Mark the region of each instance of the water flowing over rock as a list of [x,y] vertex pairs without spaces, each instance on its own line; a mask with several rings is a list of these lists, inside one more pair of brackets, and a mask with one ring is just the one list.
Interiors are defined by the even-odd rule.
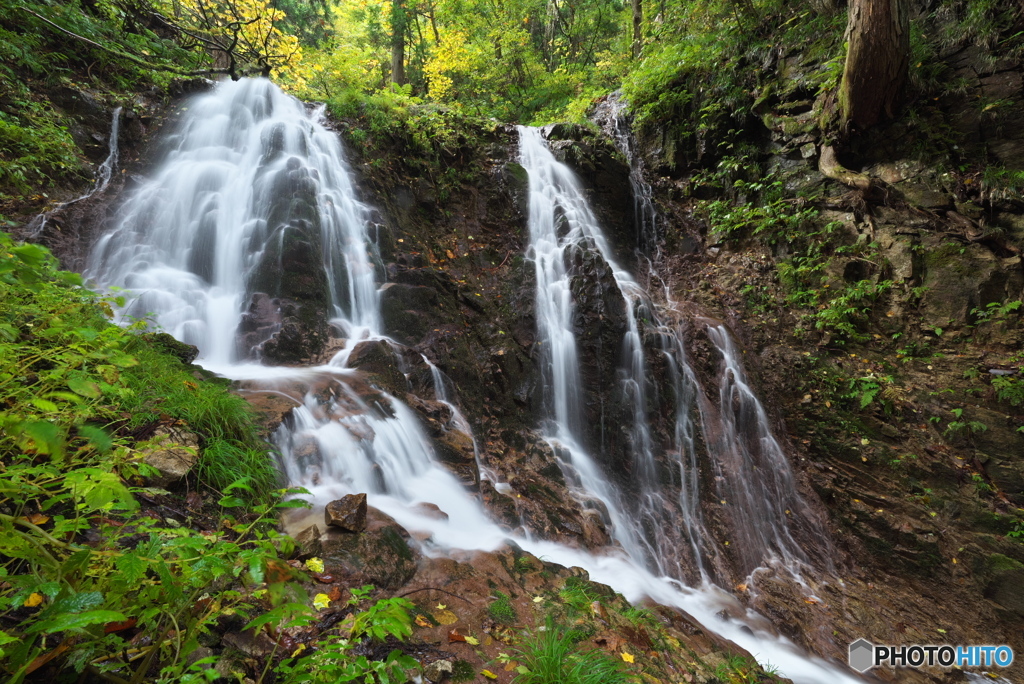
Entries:
[[[531,247],[537,270],[538,322],[545,374],[549,440],[563,457],[567,477],[581,489],[580,496],[600,499],[611,518],[611,534],[632,557],[661,572],[697,580],[738,581],[766,563],[781,561],[796,572],[809,558],[792,535],[791,525],[804,525],[804,539],[828,545],[797,491],[785,455],[769,425],[766,413],[749,387],[729,333],[722,325],[707,325],[707,333],[722,358],[718,402],[708,399],[687,362],[681,330],[664,324],[649,295],[626,270],[617,265],[579,183],[546,147],[540,131],[521,127],[521,159],[531,181]],[[643,334],[659,339],[657,350],[668,365],[672,399],[676,402],[671,437],[656,439],[649,395],[654,389]],[[696,452],[697,427],[708,463],[703,476]],[[675,502],[663,483],[673,479],[680,482]],[[642,333],[637,319],[646,321],[653,329]],[[674,518],[682,521],[682,535],[675,532]],[[699,424],[691,419],[696,401]],[[665,477],[669,464],[679,472]]]
[[[135,316],[153,315],[157,323],[178,339],[200,347],[205,361],[221,364],[262,351],[274,363],[298,363],[315,355],[326,343],[328,318],[343,314],[353,325],[377,328],[376,290],[365,208],[356,198],[337,138],[308,114],[301,104],[264,79],[220,83],[212,92],[193,98],[172,140],[171,150],[153,177],[133,192],[119,212],[115,226],[96,243],[85,274],[104,287],[124,287],[136,297],[125,311]],[[240,329],[244,309],[248,315]]]
[[[435,324],[436,307],[481,312],[481,296],[411,254],[380,270],[395,280],[377,291],[378,246],[369,239],[369,210],[359,202],[339,141],[299,104],[265,80],[226,82],[191,101],[164,164],[126,200],[112,229],[95,246],[88,274],[101,285],[127,288],[135,297],[126,313],[150,313],[172,335],[199,348],[203,365],[235,380],[238,392],[261,399],[288,485],[307,489],[313,510],[291,509],[283,523],[301,539],[303,556],[321,552],[328,573],[352,585],[366,583],[389,589],[435,581],[435,574],[460,564],[512,563],[526,554],[556,576],[582,575],[637,600],[645,597],[693,616],[676,619],[705,627],[778,665],[797,683],[850,683],[854,680],[826,663],[806,656],[709,579],[751,572],[750,563],[804,560],[786,536],[790,517],[774,515],[780,505],[800,514],[784,472],[751,489],[750,500],[776,495],[748,556],[733,560],[715,534],[746,522],[732,517],[716,527],[708,514],[707,458],[715,459],[701,402],[704,394],[688,364],[680,327],[661,320],[645,290],[620,266],[572,172],[554,159],[537,130],[521,129],[521,167],[505,164],[511,192],[526,195],[535,274],[536,331],[510,330],[531,347],[541,366],[542,435],[498,425],[510,447],[503,453],[483,455],[490,436],[476,434],[455,391],[462,370],[453,364],[450,377],[430,360],[451,331]],[[740,438],[756,467],[786,468],[784,455],[749,446],[767,430],[760,405],[743,395],[738,404],[744,420],[720,419],[715,428],[749,432]],[[512,368],[511,343],[484,356],[510,378],[529,406],[527,371]],[[332,502],[347,499],[359,519],[321,531],[318,524],[334,520]],[[735,386],[746,382],[725,345],[723,355]],[[652,368],[668,370],[670,388],[652,378]],[[500,456],[507,483],[490,466]],[[255,355],[264,365],[243,362]]]

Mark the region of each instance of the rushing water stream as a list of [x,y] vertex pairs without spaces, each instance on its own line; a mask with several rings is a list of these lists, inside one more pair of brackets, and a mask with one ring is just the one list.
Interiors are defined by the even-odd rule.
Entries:
[[[225,82],[189,103],[164,164],[127,199],[113,227],[96,243],[87,274],[101,286],[127,288],[134,296],[129,313],[151,314],[164,329],[201,349],[201,363],[252,387],[290,397],[297,406],[275,437],[289,483],[307,488],[318,506],[347,493],[368,492],[370,503],[419,536],[424,554],[443,555],[454,549],[496,550],[509,538],[451,473],[437,464],[432,446],[412,408],[368,384],[345,366],[356,342],[381,339],[368,209],[359,201],[338,139],[298,102],[264,79]],[[684,610],[710,629],[734,641],[797,682],[829,684],[859,681],[794,647],[712,581],[726,562],[702,515],[694,432],[713,424],[717,439],[705,439],[715,464],[720,495],[732,498],[731,528],[746,530],[743,574],[766,562],[780,561],[798,568],[807,558],[790,533],[789,518],[802,511],[783,452],[771,434],[765,414],[750,389],[725,327],[711,326],[710,333],[722,356],[720,412],[702,393],[687,362],[679,326],[655,317],[653,333],[670,371],[676,409],[674,441],[665,457],[679,470],[680,492],[664,491],[657,477],[657,447],[650,433],[647,390],[648,363],[637,313],[642,310],[653,316],[651,300],[631,275],[617,264],[572,173],[552,157],[538,130],[521,129],[521,160],[530,177],[530,255],[537,268],[537,312],[548,417],[542,429],[581,496],[602,501],[617,547],[593,554],[520,534],[515,540],[525,550],[566,566],[580,566],[633,601],[646,597]],[[595,250],[610,264],[629,316],[620,381],[632,410],[629,429],[635,464],[631,485],[641,496],[626,496],[581,445],[580,380],[571,316],[573,305],[567,256],[573,250]],[[329,283],[333,322],[349,341],[330,363],[310,368],[271,367],[239,362],[237,328],[250,297],[270,283],[282,244],[295,234],[317,236],[322,267]],[[442,373],[431,365],[437,400],[452,408],[451,429],[471,432]],[[679,562],[683,554],[699,572],[689,587]],[[449,515],[443,519],[423,513],[422,503],[434,504]],[[717,616],[726,606],[744,622]]]

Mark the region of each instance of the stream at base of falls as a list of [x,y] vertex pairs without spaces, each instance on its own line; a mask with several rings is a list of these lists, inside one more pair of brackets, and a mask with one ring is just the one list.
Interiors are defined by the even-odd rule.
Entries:
[[[826,549],[829,541],[796,489],[786,455],[748,381],[728,329],[717,321],[702,324],[719,356],[718,397],[709,397],[687,363],[682,326],[669,301],[656,302],[615,258],[572,172],[553,157],[538,129],[520,128],[519,158],[530,179],[529,253],[537,274],[536,311],[544,393],[541,437],[552,449],[573,492],[582,501],[597,501],[614,545],[585,551],[497,525],[463,483],[441,465],[415,411],[399,398],[372,385],[346,365],[359,344],[375,342],[401,353],[400,346],[382,335],[377,290],[380,265],[369,208],[361,202],[337,135],[325,129],[314,113],[264,79],[226,81],[194,99],[168,144],[171,150],[163,164],[125,200],[106,234],[96,243],[85,274],[102,288],[124,287],[135,297],[125,311],[152,315],[160,327],[201,350],[199,364],[239,383],[243,392],[273,393],[295,405],[274,438],[288,485],[307,488],[315,508],[285,523],[299,531],[329,502],[346,494],[367,492],[370,505],[391,516],[414,536],[426,556],[443,556],[453,550],[495,550],[510,540],[531,554],[565,566],[579,566],[635,603],[645,598],[680,609],[798,683],[839,684],[862,681],[840,668],[802,652],[720,585],[769,565],[798,582],[814,570],[806,544]],[[630,480],[625,486],[612,477],[599,455],[588,450],[573,315],[574,258],[580,255],[602,260],[611,269],[628,321],[616,384],[629,408]],[[262,354],[289,330],[286,315],[243,330],[240,326],[264,300],[300,311],[318,302],[332,334],[345,340],[330,360],[307,367],[260,365]],[[658,441],[650,428],[649,363],[653,353],[665,361],[671,376],[674,425],[669,445]],[[447,378],[430,363],[434,399],[449,406],[451,418],[445,429],[466,434],[483,478],[494,480]],[[280,268],[299,253],[309,274],[301,283],[283,282]],[[714,493],[717,529],[728,529],[733,545],[716,538],[700,497]],[[713,483],[701,482],[698,459],[710,458]],[[658,476],[670,466],[678,488],[664,487]],[[446,517],[424,513],[423,503],[438,507]]]

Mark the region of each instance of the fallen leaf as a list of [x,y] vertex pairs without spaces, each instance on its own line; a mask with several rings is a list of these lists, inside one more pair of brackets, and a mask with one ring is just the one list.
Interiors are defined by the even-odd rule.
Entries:
[[32,592],[25,600],[23,604],[24,607],[35,607],[39,605],[43,602],[43,598],[42,594],[36,592]]
[[319,558],[313,557],[305,561],[305,567],[312,572],[317,573],[323,573],[325,569],[323,560]]
[[451,630],[448,634],[448,639],[450,643],[461,642],[466,642],[466,637],[461,634],[456,630]]
[[44,524],[50,520],[49,517],[40,513],[33,513],[21,518],[24,520],[34,525],[40,525]]
[[446,250],[446,256],[450,259],[456,258],[455,257],[455,256],[451,250]]
[[736,585],[735,590],[740,592],[744,592],[747,591],[748,585],[744,583],[743,583]]
[[318,610],[324,610],[330,606],[331,600],[327,594],[319,593],[314,597],[313,604],[314,608]]
[[441,610],[433,614],[434,619],[441,625],[448,625],[453,624],[458,621],[458,617],[450,610]]
[[466,636],[464,639],[465,642],[471,645],[479,645],[479,641],[480,640],[475,637],[471,636]]
[[620,655],[623,661],[630,663],[635,663],[635,656],[627,652],[622,652]]
[[339,601],[342,597],[342,593],[341,588],[337,586],[333,586],[328,592],[328,596],[331,601]]
[[489,679],[497,679],[498,677],[496,674],[486,669],[481,671],[482,675]]
[[444,604],[439,603],[436,607],[438,611],[439,610],[444,610],[448,607]]
[[306,644],[299,644],[299,646],[291,653],[291,657],[294,658],[301,654],[306,648]]
[[417,615],[414,620],[416,625],[420,627],[427,628],[431,627],[432,623],[423,615]]
[[130,618],[124,621],[107,623],[104,627],[104,634],[108,634],[132,628],[137,624],[137,620],[134,618]]

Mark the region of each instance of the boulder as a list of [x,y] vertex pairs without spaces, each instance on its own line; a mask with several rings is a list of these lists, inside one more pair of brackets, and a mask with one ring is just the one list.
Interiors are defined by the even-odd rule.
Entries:
[[367,497],[365,493],[347,495],[341,499],[330,502],[325,508],[325,521],[327,525],[349,532],[361,532],[366,527],[367,505]]
[[168,333],[163,332],[159,333],[148,333],[141,336],[148,343],[160,351],[173,356],[186,365],[191,364],[199,354],[199,350],[196,346],[184,343],[176,339]]
[[426,665],[423,669],[423,675],[426,680],[432,684],[437,684],[449,678],[453,671],[453,664],[451,660],[438,660]]
[[142,460],[148,465],[156,469],[159,474],[147,477],[148,485],[158,487],[166,487],[184,478],[199,460],[199,437],[193,433],[176,427],[162,427],[157,429],[150,441],[151,446],[143,452]]
[[372,381],[386,391],[400,395],[408,391],[408,384],[406,378],[399,365],[399,360],[389,344],[380,340],[369,340],[358,343],[353,349],[348,358],[348,367],[357,369],[375,375]]
[[479,473],[472,438],[468,435],[458,430],[451,429],[443,432],[434,439],[435,451],[439,462],[466,486],[475,487],[479,481]]
[[388,515],[369,507],[366,513],[366,529],[358,534],[347,533],[330,526],[323,538],[323,558],[329,573],[351,584],[368,583],[383,589],[395,589],[404,585],[416,574],[417,560],[412,549],[408,546],[409,533]]
[[323,552],[323,548],[321,540],[321,533],[319,527],[314,524],[304,529],[294,536],[298,547],[298,551],[297,558],[302,559],[321,556]]

